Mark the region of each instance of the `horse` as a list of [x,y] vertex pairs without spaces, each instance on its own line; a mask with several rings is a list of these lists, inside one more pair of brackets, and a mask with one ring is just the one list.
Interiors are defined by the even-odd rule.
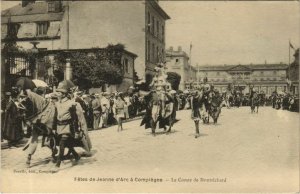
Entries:
[[[144,99],[147,105],[146,109],[146,113],[141,123],[141,126],[145,124],[145,128],[151,128],[151,132],[155,137],[155,131],[157,127],[158,122],[159,124],[159,128],[164,128],[167,134],[170,133],[175,120],[176,112],[175,104],[171,99],[172,97],[167,94],[162,94],[164,95],[166,99],[165,103],[161,102],[158,92],[152,91],[145,95],[144,93]],[[167,131],[166,125],[167,126],[169,126]],[[165,104],[164,108],[163,106],[162,108],[163,104]]]
[[260,99],[259,95],[255,92],[254,92],[252,97],[250,97],[250,101],[251,113],[254,113],[255,111],[255,107],[256,109],[256,113],[258,113],[258,109],[260,104]]
[[219,116],[220,115],[223,104],[222,102],[222,98],[218,93],[214,92],[213,92],[211,96],[211,101],[210,99],[211,103],[210,110],[209,112],[211,117],[213,118],[214,124],[216,124],[218,120]]
[[[35,93],[29,90],[26,91],[28,99],[32,102],[33,106],[33,110],[31,115],[26,115],[26,122],[32,129],[32,134],[29,140],[23,149],[24,151],[28,149],[28,155],[26,163],[29,167],[30,165],[31,157],[35,152],[37,148],[38,140],[38,136],[43,135],[43,140],[42,145],[44,145],[46,138],[50,144],[49,147],[52,152],[52,158],[55,163],[55,159],[56,160],[55,156],[57,153],[56,142],[58,141],[58,137],[54,131],[56,128],[56,117],[57,111],[54,103],[49,101]],[[74,137],[72,142],[68,142],[67,144],[71,144],[77,147],[81,147],[88,152],[92,151],[91,150],[91,142],[88,133],[85,120],[83,113],[78,115],[78,118],[82,126],[80,133],[81,138],[76,138]],[[65,146],[68,147],[69,145]]]

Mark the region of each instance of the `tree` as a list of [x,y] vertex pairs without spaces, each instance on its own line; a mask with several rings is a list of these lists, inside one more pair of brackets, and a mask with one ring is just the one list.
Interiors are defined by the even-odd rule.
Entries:
[[84,89],[87,89],[93,87],[101,87],[105,84],[121,84],[123,80],[124,74],[122,67],[121,59],[125,48],[122,44],[110,45],[103,49],[99,49],[95,48],[92,52],[81,52],[79,51],[67,53],[67,57],[65,52],[59,54],[54,58],[59,62],[57,63],[61,65],[65,64],[66,57],[70,58],[73,69],[73,80],[75,84]]
[[167,81],[171,84],[172,88],[172,89],[177,90],[178,90],[181,79],[181,77],[178,73],[174,72],[167,72]]

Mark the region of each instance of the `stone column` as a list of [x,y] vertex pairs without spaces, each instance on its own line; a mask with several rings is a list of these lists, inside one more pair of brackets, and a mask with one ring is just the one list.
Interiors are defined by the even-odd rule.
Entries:
[[72,67],[70,61],[70,59],[66,59],[66,64],[65,75],[65,79],[68,80],[72,80]]

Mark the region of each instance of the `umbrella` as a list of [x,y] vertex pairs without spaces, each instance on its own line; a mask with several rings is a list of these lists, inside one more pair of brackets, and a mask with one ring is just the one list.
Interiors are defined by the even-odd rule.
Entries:
[[187,90],[186,90],[182,93],[187,94],[191,93]]
[[31,81],[33,81],[33,82],[36,86],[37,87],[48,87],[48,84],[41,80],[35,79]]
[[138,85],[145,83],[145,80],[141,80],[135,83],[137,84]]
[[63,80],[65,81],[62,81],[58,84],[61,85],[62,85],[68,89],[75,87],[75,85],[72,81],[68,80]]
[[19,87],[24,90],[27,89],[31,89],[32,91],[35,87],[36,89],[36,86],[32,80],[26,77],[22,77],[18,79],[15,86],[18,87]]

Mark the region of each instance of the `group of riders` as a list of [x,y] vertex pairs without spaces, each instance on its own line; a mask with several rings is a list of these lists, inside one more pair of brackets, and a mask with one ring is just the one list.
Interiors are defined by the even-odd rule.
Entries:
[[[91,151],[92,145],[90,140],[88,131],[89,127],[89,122],[86,116],[86,111],[83,100],[79,94],[78,88],[70,80],[65,80],[60,82],[56,90],[52,95],[50,100],[38,94],[29,88],[12,87],[10,99],[6,101],[5,108],[6,113],[2,125],[2,136],[8,137],[13,136],[17,141],[22,135],[22,131],[26,133],[30,138],[24,148],[28,152],[26,164],[30,166],[32,156],[35,152],[37,148],[39,137],[42,136],[42,140],[41,145],[50,148],[52,152],[52,158],[58,169],[64,159],[69,158],[75,163],[79,162],[80,156],[76,151],[74,147],[82,147],[85,151],[85,155],[91,155]],[[139,111],[145,110],[144,116],[141,122],[141,126],[145,124],[145,128],[151,128],[153,136],[158,125],[165,130],[167,135],[176,121],[176,111],[182,108],[183,101],[191,107],[191,118],[195,124],[195,138],[200,137],[200,131],[199,126],[201,119],[204,123],[208,123],[211,117],[216,125],[223,106],[229,107],[241,102],[240,94],[230,90],[222,94],[204,79],[202,85],[194,88],[187,94],[183,95],[172,89],[171,85],[167,80],[166,68],[164,64],[159,64],[155,69],[156,72],[152,82],[145,87],[138,85],[131,87],[129,93],[131,106],[134,106],[135,114]],[[126,103],[118,95],[115,108],[115,112],[119,126],[122,131],[122,125],[121,121],[124,117],[124,108]],[[249,96],[249,103],[252,111],[259,106],[260,100],[258,93],[254,91],[252,86]],[[68,153],[65,155],[65,148],[68,148]]]

